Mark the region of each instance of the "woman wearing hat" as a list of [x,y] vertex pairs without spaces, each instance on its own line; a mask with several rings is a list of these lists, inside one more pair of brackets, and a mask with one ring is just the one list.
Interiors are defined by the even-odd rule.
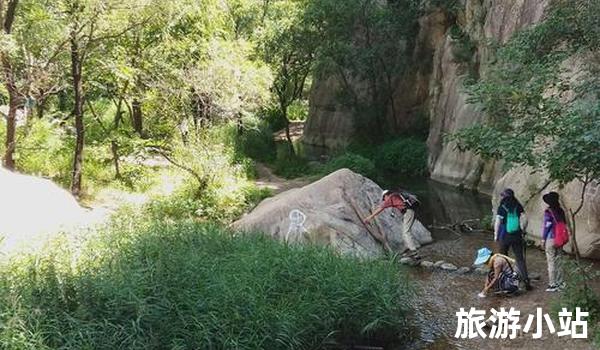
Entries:
[[504,190],[501,194],[501,201],[498,207],[494,229],[494,240],[499,242],[500,249],[500,253],[504,255],[508,254],[509,249],[512,249],[515,256],[519,272],[527,290],[531,290],[524,253],[525,241],[523,237],[523,231],[521,227],[521,221],[524,220],[524,208],[516,198],[513,190],[509,188]]
[[560,205],[559,198],[559,194],[555,192],[550,192],[542,196],[543,201],[548,205],[544,212],[544,217],[542,231],[542,246],[545,250],[547,259],[549,284],[546,291],[553,292],[560,290],[563,285],[562,273],[561,269],[562,261],[562,248],[555,247],[554,242],[554,227],[557,222],[566,222],[565,212]]
[[515,261],[503,254],[495,254],[489,249],[484,247],[478,250],[476,259],[473,265],[479,265],[486,264],[490,269],[483,290],[477,295],[480,297],[486,297],[489,291],[499,292],[512,293],[518,290],[518,275],[513,268]]

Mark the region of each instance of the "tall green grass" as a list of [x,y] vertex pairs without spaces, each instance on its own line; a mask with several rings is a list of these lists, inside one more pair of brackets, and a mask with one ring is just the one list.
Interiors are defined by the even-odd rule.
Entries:
[[22,257],[0,267],[0,349],[318,349],[325,341],[398,342],[408,338],[410,293],[404,277],[392,261],[362,261],[340,256],[324,248],[288,246],[261,236],[235,236],[219,226],[189,222],[173,224],[132,220],[133,212],[119,217],[112,226],[92,237],[78,249],[61,241],[40,255]]

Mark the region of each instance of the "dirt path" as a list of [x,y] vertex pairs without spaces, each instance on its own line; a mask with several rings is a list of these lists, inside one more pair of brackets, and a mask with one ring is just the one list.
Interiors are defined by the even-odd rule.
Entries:
[[256,168],[258,177],[256,181],[257,186],[261,188],[267,188],[271,190],[274,195],[288,190],[290,189],[302,187],[310,183],[310,180],[305,178],[289,179],[285,179],[278,176],[273,173],[273,171],[264,164],[260,163],[256,163]]

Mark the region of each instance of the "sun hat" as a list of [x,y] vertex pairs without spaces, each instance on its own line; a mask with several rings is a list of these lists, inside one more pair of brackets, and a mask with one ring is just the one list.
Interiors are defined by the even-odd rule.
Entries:
[[392,191],[385,189],[387,190],[383,190],[382,193],[382,199],[388,194]]
[[485,247],[481,248],[477,251],[477,256],[475,260],[474,265],[479,265],[483,264],[487,262],[491,256],[493,252],[489,249]]
[[551,206],[558,206],[559,202],[559,194],[556,192],[553,191],[545,194],[544,194],[542,198],[545,203]]

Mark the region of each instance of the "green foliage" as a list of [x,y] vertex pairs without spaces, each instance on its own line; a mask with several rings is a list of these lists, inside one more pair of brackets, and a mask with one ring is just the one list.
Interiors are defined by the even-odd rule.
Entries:
[[[275,161],[273,170],[275,174],[290,179],[313,174],[313,171],[305,158],[295,155],[290,155],[288,150],[282,152],[283,154],[279,155]],[[288,144],[286,143],[281,146],[281,148],[289,148]]]
[[288,119],[291,121],[304,121],[307,119],[309,110],[308,100],[295,100],[288,108]]
[[262,162],[270,162],[274,160],[276,156],[276,145],[273,136],[273,132],[266,122],[261,122],[255,123],[245,123],[240,135],[236,132],[235,139],[236,153]]
[[460,63],[467,63],[472,61],[474,52],[476,48],[476,46],[471,40],[468,34],[461,29],[458,25],[455,25],[450,28],[450,34],[454,42],[452,53],[454,57],[455,62]]
[[24,128],[19,128],[17,136],[20,141],[20,145],[15,154],[19,171],[26,173],[47,177],[63,185],[67,186],[70,180],[68,174],[62,169],[69,169],[72,158],[72,146],[74,141],[70,135],[54,121],[42,120],[37,120],[33,119]]
[[328,174],[335,171],[343,168],[347,168],[366,177],[373,178],[377,175],[375,164],[369,159],[357,154],[347,152],[330,160],[319,169],[319,173],[324,174]]
[[385,143],[378,147],[375,157],[375,163],[378,169],[385,171],[392,172],[399,175],[420,176],[427,174],[427,147],[423,141],[413,138],[401,138]]
[[[385,116],[388,112],[389,104],[397,87],[393,78],[400,76],[409,69],[418,27],[418,22],[420,1],[393,1],[385,3],[374,1],[344,0],[318,0],[309,2],[305,14],[305,19],[319,30],[321,44],[315,54],[317,78],[335,75],[341,82],[338,94],[354,113],[357,137],[361,137],[363,141],[375,140],[385,136],[388,129]],[[354,87],[358,83],[365,91],[356,91]]]
[[180,174],[184,174],[183,184],[172,193],[168,195],[160,195],[148,204],[147,208],[150,216],[156,218],[167,217],[175,220],[189,218],[199,218],[212,221],[227,223],[239,217],[244,211],[253,206],[260,200],[269,195],[268,191],[258,189],[248,178],[253,174],[248,174],[249,166],[236,151],[237,141],[229,139],[236,135],[232,124],[218,128],[214,128],[202,135],[190,135],[186,143],[176,143],[168,156],[165,151],[161,151],[170,161]]
[[426,10],[431,10],[436,8],[440,8],[454,17],[456,17],[461,10],[464,10],[464,6],[460,0],[429,0],[425,2],[426,6]]
[[[597,1],[561,1],[553,2],[547,18],[538,25],[519,32],[497,50],[497,62],[491,66],[483,79],[469,87],[472,102],[478,103],[486,113],[486,122],[463,129],[451,136],[448,140],[456,141],[460,149],[473,151],[483,157],[501,159],[510,164],[527,165],[547,171],[552,179],[564,183],[577,179],[585,183],[600,177],[600,160],[597,155],[600,136],[597,131],[600,124],[600,85],[597,78],[598,62],[594,57],[598,50],[597,30],[594,26],[597,20],[594,11],[599,6]],[[577,79],[572,79],[573,73],[577,73]],[[585,63],[572,65],[579,60]]]
[[582,262],[570,261],[564,265],[565,289],[561,294],[560,298],[554,303],[553,308],[554,313],[557,314],[563,307],[574,313],[576,306],[589,313],[589,317],[586,319],[589,327],[588,332],[590,339],[595,342],[596,346],[600,347],[600,294],[590,285],[600,278],[600,272],[594,270],[593,265],[587,265]]
[[395,342],[407,339],[410,294],[396,263],[382,260],[362,261],[339,256],[324,248],[288,246],[261,235],[239,236],[216,226],[189,222],[172,225],[135,217],[134,212],[127,212],[107,229],[94,235],[77,250],[59,242],[38,256],[23,256],[3,266],[0,278],[0,347],[8,349],[201,349],[205,348],[226,349],[317,349],[325,340]]

